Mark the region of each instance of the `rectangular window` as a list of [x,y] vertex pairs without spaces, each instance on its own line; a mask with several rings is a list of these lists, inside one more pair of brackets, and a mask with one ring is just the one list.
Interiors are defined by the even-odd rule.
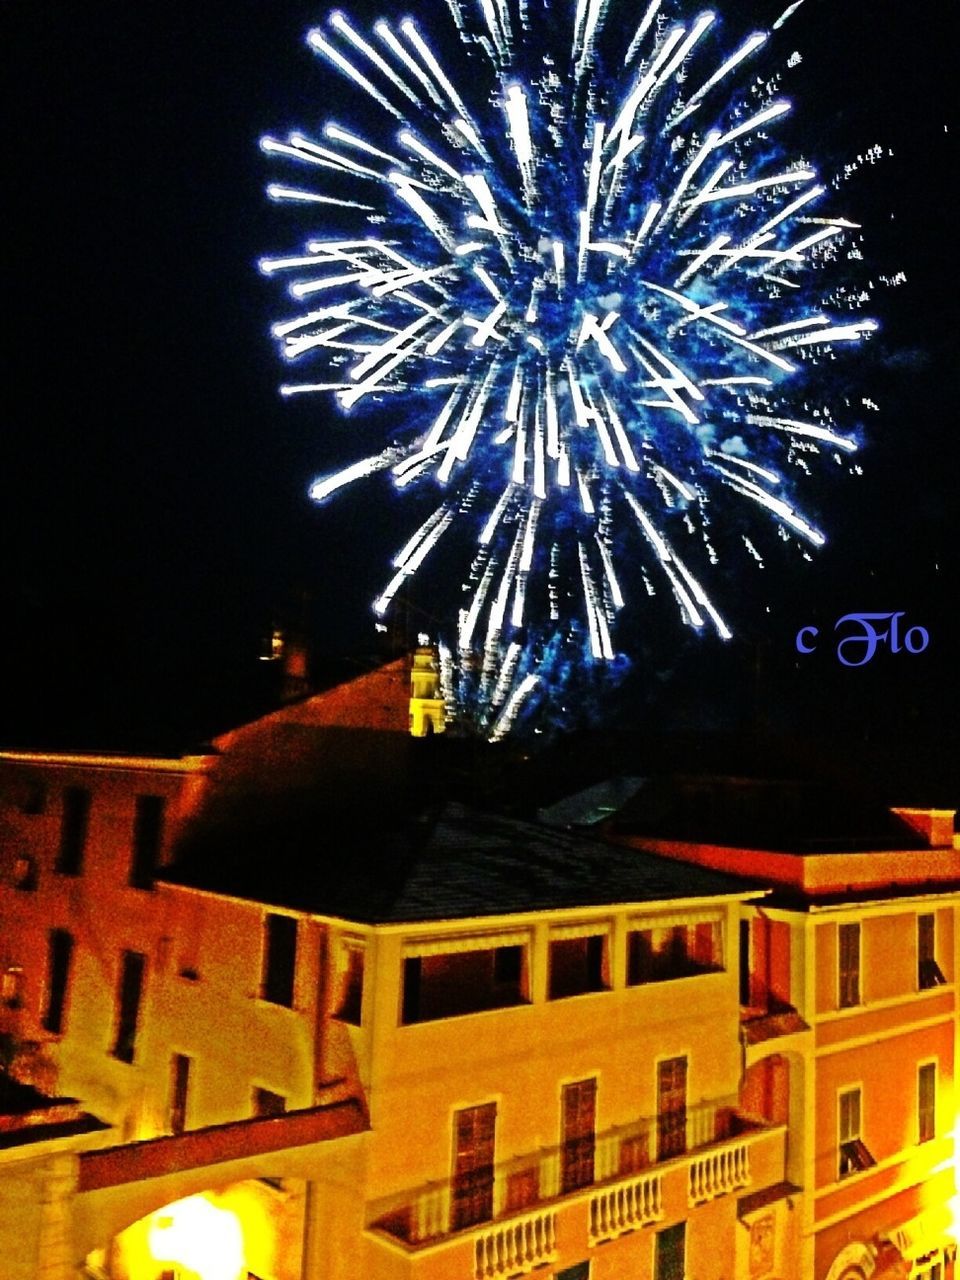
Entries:
[[876,1162],[863,1141],[861,1130],[861,1090],[859,1086],[841,1091],[838,1096],[838,1130],[839,1136],[838,1177],[842,1178],[873,1166]]
[[151,795],[137,796],[134,825],[132,858],[130,867],[129,882],[132,887],[140,889],[150,889],[153,885],[154,875],[158,865],[163,831],[165,801],[163,797]]
[[45,813],[47,800],[47,785],[43,780],[28,778],[22,781],[18,794],[18,807],[23,814],[35,816]]
[[340,1020],[351,1025],[360,1026],[362,1022],[362,1006],[364,971],[364,950],[361,944],[349,944],[344,946],[342,952],[343,968],[341,976],[340,998],[335,1017]]
[[456,1231],[491,1220],[493,1209],[494,1168],[496,1104],[491,1103],[458,1111],[454,1118],[454,1165],[451,1212],[451,1230]]
[[54,870],[67,875],[81,875],[87,837],[91,799],[90,792],[84,788],[72,786],[64,789],[62,797],[62,810],[59,851]]
[[0,976],[0,1003],[6,1008],[15,1010],[23,1008],[25,988],[25,976],[23,968],[18,965],[9,965]]
[[169,1127],[172,1134],[177,1135],[182,1134],[186,1128],[186,1120],[191,1060],[188,1056],[179,1053],[173,1055],[171,1061],[170,1089]]
[[605,990],[608,986],[605,975],[607,938],[605,932],[579,937],[554,939],[550,942],[549,955],[549,1000]]
[[663,1160],[684,1154],[686,1150],[686,1106],[687,1084],[687,1058],[683,1056],[660,1061],[657,1066],[657,1160]]
[[297,941],[297,921],[295,917],[268,913],[264,919],[263,958],[261,993],[263,999],[275,1004],[290,1007],[293,1003],[294,981]]
[[838,926],[838,1008],[848,1008],[858,1006],[860,1002],[860,957],[861,935],[859,923],[845,923]]
[[685,1280],[685,1223],[681,1222],[657,1233],[655,1239],[655,1280]]
[[722,967],[721,921],[717,919],[694,921],[688,924],[674,922],[660,925],[654,923],[628,932],[628,985],[636,985],[720,971]]
[[750,958],[750,944],[751,926],[749,920],[740,920],[739,925],[739,1001],[742,1006],[747,1007],[751,1005]]
[[934,1139],[936,1132],[936,1098],[937,1068],[935,1063],[928,1063],[918,1066],[917,1089],[918,1142],[922,1143]]
[[65,1009],[74,941],[71,935],[67,930],[56,928],[51,930],[48,935],[48,978],[46,992],[46,1004],[42,1019],[42,1027],[53,1034],[61,1034],[63,1030]]
[[525,1002],[524,961],[525,948],[521,944],[409,956],[404,959],[402,1023],[407,1024],[519,1005]]
[[562,1162],[561,1191],[565,1193],[593,1184],[594,1178],[596,1080],[592,1078],[563,1086],[562,1095]]
[[555,1276],[555,1280],[589,1280],[590,1276],[590,1261],[584,1261],[573,1266],[557,1272]]
[[117,1028],[112,1055],[122,1062],[133,1063],[146,959],[142,953],[131,951],[123,951],[118,992],[118,1015]]
[[924,913],[917,916],[918,989],[925,990],[944,984],[946,980],[936,960],[936,918],[934,913]]
[[23,891],[36,891],[38,884],[38,879],[36,859],[31,854],[21,853],[14,860],[12,881],[16,888]]
[[286,1110],[286,1100],[284,1096],[264,1088],[255,1087],[253,1091],[253,1115],[258,1118],[273,1118],[284,1114]]

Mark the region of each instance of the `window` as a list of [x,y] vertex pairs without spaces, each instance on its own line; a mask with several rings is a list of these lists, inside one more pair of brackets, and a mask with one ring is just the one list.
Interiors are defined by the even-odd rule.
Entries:
[[589,1280],[590,1276],[590,1261],[585,1261],[559,1271],[555,1275],[555,1280]]
[[751,1006],[750,955],[751,926],[749,920],[740,920],[739,928],[739,1002],[743,1007]]
[[74,940],[67,930],[56,928],[51,930],[48,935],[48,975],[45,1010],[42,1016],[42,1027],[53,1034],[61,1034],[63,1030],[64,1018]]
[[81,874],[87,836],[91,798],[89,790],[74,786],[63,789],[60,843],[55,869],[62,874],[77,875]]
[[931,1062],[918,1066],[917,1088],[918,1143],[932,1140],[936,1134],[936,1102],[937,1070],[936,1063]]
[[261,993],[263,999],[275,1004],[291,1007],[293,1003],[294,980],[297,939],[297,921],[295,917],[268,913],[264,919],[264,942]]
[[592,933],[584,936],[560,937],[551,940],[549,954],[549,999],[555,999],[605,990],[607,986],[606,971],[607,933]]
[[676,1057],[659,1062],[657,1066],[657,1160],[663,1160],[684,1154],[686,1150],[686,1121],[687,1057]]
[[842,1009],[860,1005],[860,923],[847,923],[838,925],[838,1007]]
[[853,1173],[862,1171],[873,1166],[876,1162],[864,1143],[861,1134],[861,1090],[859,1086],[841,1091],[838,1096],[838,1120],[839,1138],[838,1177],[843,1178]]
[[562,1095],[562,1158],[561,1191],[565,1193],[593,1184],[594,1178],[596,1080],[592,1078],[563,1086]]
[[186,1118],[191,1060],[188,1056],[177,1053],[171,1057],[169,1127],[172,1134],[177,1135],[182,1134],[186,1128]]
[[362,1022],[362,1006],[364,967],[364,950],[362,944],[350,943],[344,945],[342,955],[344,967],[341,974],[340,1000],[334,1017],[351,1025],[360,1026]]
[[282,1095],[260,1087],[255,1087],[253,1091],[253,1113],[256,1118],[270,1118],[282,1115],[286,1112],[286,1098]]
[[46,809],[47,795],[46,783],[41,780],[28,778],[23,782],[19,795],[19,807],[21,812],[26,815],[36,816],[44,813]]
[[158,865],[162,839],[165,801],[163,797],[151,795],[137,796],[133,838],[133,850],[129,878],[130,886],[140,889],[150,889],[153,885],[154,874]]
[[496,1104],[490,1103],[457,1111],[454,1118],[454,1165],[451,1212],[451,1230],[458,1230],[487,1221],[492,1217],[493,1205]]
[[131,951],[123,951],[118,992],[118,1013],[117,1028],[112,1053],[118,1060],[128,1063],[133,1063],[146,957],[142,953]]
[[9,965],[0,976],[0,1003],[8,1009],[15,1010],[22,1008],[24,1002],[25,984],[25,974],[23,968],[18,965]]
[[37,866],[34,856],[24,853],[17,855],[14,860],[12,880],[15,887],[23,891],[36,891],[38,883]]
[[936,960],[936,918],[934,913],[924,913],[917,916],[918,989],[925,990],[944,984],[946,980]]
[[656,1233],[655,1241],[655,1267],[654,1272],[655,1280],[685,1280],[685,1223],[682,1222]]
[[525,946],[519,943],[478,949],[435,951],[426,943],[422,954],[409,955],[404,959],[402,1023],[407,1024],[519,1005],[525,1002]]
[[660,922],[654,921],[628,933],[628,985],[635,985],[719,971],[722,967],[721,921],[719,916],[686,922],[674,920]]

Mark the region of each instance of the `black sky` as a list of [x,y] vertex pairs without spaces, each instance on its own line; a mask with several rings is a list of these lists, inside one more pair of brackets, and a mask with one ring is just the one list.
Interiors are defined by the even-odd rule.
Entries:
[[[305,497],[309,481],[352,450],[351,430],[317,403],[282,402],[274,389],[282,376],[267,331],[279,297],[255,270],[256,258],[294,243],[262,189],[271,175],[256,145],[261,134],[323,119],[331,83],[301,38],[326,10],[297,0],[45,4],[12,0],[8,250],[11,270],[2,474],[6,523],[0,560],[4,623],[0,657],[0,744],[200,737],[226,724],[257,677],[258,639],[283,603],[306,588],[322,648],[331,654],[362,654],[374,645],[369,605],[406,517],[362,491],[318,512]],[[864,392],[879,402],[859,481],[831,487],[822,500],[831,543],[812,563],[766,586],[769,615],[750,586],[737,604],[742,638],[724,651],[688,643],[678,629],[638,635],[636,671],[621,705],[642,725],[707,729],[764,725],[829,752],[839,741],[888,770],[891,783],[940,803],[959,802],[955,597],[957,332],[953,314],[957,260],[952,196],[955,21],[946,0],[913,10],[895,0],[808,0],[792,21],[789,42],[805,55],[793,91],[803,148],[827,173],[876,141],[895,153],[843,186],[843,208],[865,226],[868,263],[877,275],[904,270],[907,286],[874,296],[883,329],[863,365]],[[930,651],[915,658],[882,656],[861,672],[845,671],[829,653],[798,662],[792,637],[808,621],[829,630],[839,613],[901,609],[932,632]],[[771,17],[775,5],[725,5],[732,28]],[[409,8],[449,25],[441,0],[410,0]]]

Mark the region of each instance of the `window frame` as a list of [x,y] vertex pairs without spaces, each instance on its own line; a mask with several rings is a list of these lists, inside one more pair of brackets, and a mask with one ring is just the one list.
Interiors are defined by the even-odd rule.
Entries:
[[[653,1266],[652,1271],[654,1280],[683,1280],[686,1274],[686,1219],[656,1231],[653,1240]],[[674,1237],[679,1239],[679,1275],[669,1275],[663,1268],[668,1259],[663,1256],[665,1249],[664,1243],[668,1237]]]
[[364,939],[351,938],[341,938],[337,948],[337,964],[335,972],[338,994],[336,1006],[331,1016],[336,1020],[355,1027],[361,1027],[363,1023],[364,1003],[364,990],[366,974],[366,943]]
[[0,1003],[4,1007],[11,1010],[18,1010],[24,1007],[26,995],[26,972],[23,966],[18,963],[10,963],[5,965],[0,975]]
[[60,798],[60,828],[58,848],[54,869],[59,874],[74,877],[83,875],[90,830],[90,821],[93,804],[93,796],[89,787],[72,784],[63,787]]
[[44,1031],[55,1036],[63,1036],[70,997],[71,979],[76,949],[76,939],[70,931],[61,927],[53,927],[47,933],[47,964],[43,1012],[41,1016],[41,1026]]
[[172,1135],[177,1136],[182,1135],[188,1129],[187,1116],[190,1103],[190,1088],[193,1063],[193,1059],[190,1055],[174,1051],[171,1055],[169,1079],[170,1091],[168,1110],[168,1126]]
[[125,948],[121,953],[115,996],[115,1027],[110,1054],[113,1058],[130,1065],[136,1060],[136,1044],[140,1026],[148,966],[148,957],[145,953]]
[[286,1114],[288,1109],[288,1099],[286,1095],[279,1093],[264,1086],[253,1084],[251,1092],[252,1118],[261,1119],[270,1119],[277,1118]]
[[[690,1089],[690,1054],[685,1052],[658,1058],[655,1062],[655,1092],[656,1102],[655,1125],[656,1146],[655,1151],[657,1163],[687,1155],[689,1147],[687,1135]],[[672,1095],[664,1090],[662,1077],[665,1068],[672,1067],[675,1071],[680,1069],[678,1064],[682,1064],[683,1087],[683,1101],[681,1106],[662,1107],[661,1102]]]
[[[559,926],[549,931],[547,942],[546,999],[550,1002],[610,991],[613,987],[611,944],[612,940],[612,928],[608,920],[581,925]],[[555,973],[554,956],[554,946],[580,942],[585,943],[583,961],[585,984],[582,988],[566,990],[555,979],[561,976]]]
[[[259,995],[261,1000],[278,1007],[295,1008],[297,966],[299,943],[299,920],[296,915],[268,910],[262,917],[261,933],[262,945]],[[289,965],[289,974],[282,954],[286,947],[290,946]],[[291,922],[282,929],[275,929],[274,922]],[[293,928],[285,940],[279,935]]]
[[[501,1099],[489,1099],[486,1101],[452,1109],[450,1123],[451,1145],[450,1176],[450,1231],[455,1232],[471,1228],[493,1220],[495,1210],[497,1134]],[[472,1116],[471,1124],[481,1126],[480,1138],[475,1144],[472,1161],[466,1159],[468,1149],[461,1145],[461,1117]],[[482,1132],[482,1127],[488,1120],[490,1129],[489,1144],[485,1141],[487,1135]],[[489,1159],[480,1163],[477,1156],[485,1153],[489,1145]]]
[[[561,1194],[566,1194],[594,1184],[595,1176],[597,1121],[598,1075],[590,1076],[562,1083],[560,1088]],[[590,1127],[580,1123],[589,1113]],[[568,1126],[572,1118],[575,1125]],[[575,1107],[577,1115],[571,1115]]]
[[[405,941],[401,950],[398,1025],[404,1027],[522,1007],[531,1003],[530,981],[532,937],[529,928],[486,934],[453,935],[445,938],[415,938]],[[441,1012],[433,1011],[437,1000],[438,974],[427,972],[434,961],[446,959],[455,964],[458,957],[478,957],[489,956],[489,979],[483,987],[486,998],[478,1001],[454,1001]],[[518,977],[513,981],[497,980],[499,953],[519,951]]]
[[[860,920],[839,922],[837,928],[837,1006],[840,1010],[858,1008],[863,1004],[862,980],[863,966],[863,947],[862,924]],[[851,935],[851,931],[855,931],[856,941],[856,961],[853,969],[844,969],[844,950],[843,937]]]
[[[836,1153],[837,1151],[836,1180],[840,1181],[866,1171],[875,1165],[876,1161],[866,1144],[864,1137],[864,1092],[862,1080],[846,1084],[837,1090],[836,1132],[837,1136]],[[857,1099],[857,1116],[856,1133],[848,1133],[844,1136],[843,1118],[844,1106],[843,1099],[856,1095]]]
[[[916,919],[917,981],[917,991],[931,990],[946,984],[946,979],[937,961],[937,911],[918,912]],[[929,949],[926,943],[924,926],[926,921],[930,921],[929,932]]]
[[[916,1105],[917,1141],[918,1145],[935,1140],[937,1136],[937,1127],[939,1080],[939,1060],[935,1057],[917,1062],[916,1081]],[[933,1091],[928,1108],[924,1108],[921,1081],[923,1073],[932,1070],[933,1075]],[[930,1131],[925,1134],[924,1113],[929,1109]]]
[[[690,912],[686,915],[636,916],[627,921],[627,962],[625,985],[630,988],[726,972],[725,912],[717,911]],[[711,960],[705,961],[697,956],[704,929],[709,929]],[[648,939],[647,974],[642,976],[642,942],[643,937]],[[671,948],[673,952],[674,971],[671,971]]]
[[157,870],[160,866],[166,818],[166,797],[153,793],[136,795],[132,836],[130,864],[128,870],[128,886],[145,891],[152,890]]

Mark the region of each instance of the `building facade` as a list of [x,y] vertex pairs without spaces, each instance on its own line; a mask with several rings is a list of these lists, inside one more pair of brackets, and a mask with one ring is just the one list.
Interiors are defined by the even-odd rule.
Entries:
[[[630,828],[649,824],[625,816],[617,820],[619,838],[636,847],[698,865],[747,873],[771,887],[766,899],[745,906],[741,917],[740,992],[746,1072],[740,1098],[747,1111],[789,1125],[789,1176],[802,1187],[802,1274],[820,1280],[848,1280],[887,1275],[939,1280],[951,1272],[956,1246],[956,984],[959,857],[953,834],[953,813],[895,810],[888,829],[860,842],[848,835],[756,844],[696,841],[686,829],[677,840],[647,837]],[[790,811],[790,788],[782,785],[715,787],[744,804]],[[699,826],[708,831],[712,810],[721,829],[723,801],[714,793]],[[687,812],[700,800],[712,789],[698,780],[684,796]]]
[[[357,747],[356,702],[337,691],[226,735],[207,755],[170,760],[5,753],[0,759],[0,1029],[7,1038],[9,1088],[70,1100],[88,1122],[67,1136],[36,1125],[22,1106],[0,1120],[0,1208],[4,1200],[4,1164],[29,1157],[38,1213],[0,1216],[0,1278],[26,1278],[39,1257],[52,1280],[84,1275],[115,1280],[505,1280],[528,1273],[566,1280],[867,1280],[874,1276],[952,1277],[958,860],[947,815],[902,814],[909,847],[791,851],[650,835],[625,809],[609,843],[446,805],[440,812],[396,814],[377,762],[404,760],[408,717],[387,715]],[[358,776],[375,779],[368,805],[390,811],[379,826],[355,805]],[[387,706],[394,676],[365,686],[373,707]],[[23,1222],[57,1221],[44,1246]]]

